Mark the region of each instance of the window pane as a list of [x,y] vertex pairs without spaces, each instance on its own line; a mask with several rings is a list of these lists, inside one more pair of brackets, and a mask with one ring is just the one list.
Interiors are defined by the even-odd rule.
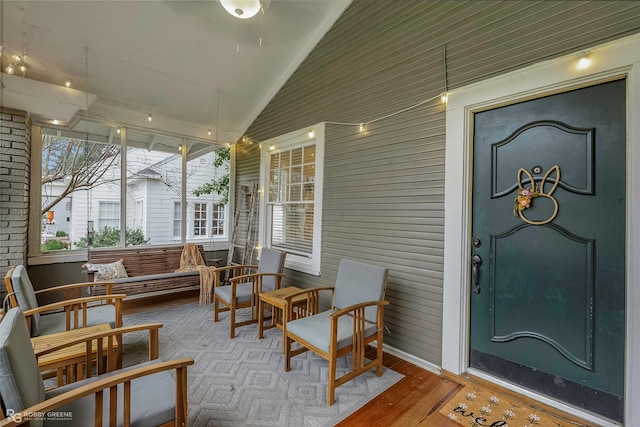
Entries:
[[194,208],[193,236],[207,236],[207,204],[203,203],[194,203]]
[[151,150],[147,148],[127,147],[127,204],[126,209],[127,245],[160,245],[180,242],[179,223],[177,238],[175,232],[175,203],[180,203],[182,190],[181,184],[182,170],[182,164],[181,155],[176,150],[168,151]]
[[[42,143],[42,154],[41,209],[42,217],[41,238],[42,250],[46,251],[70,248],[85,248],[91,239],[92,246],[118,244],[119,239],[113,240],[119,233],[103,229],[106,227],[119,227],[119,214],[114,216],[112,203],[119,203],[120,195],[120,146],[111,144],[57,136],[57,132],[43,128]],[[89,221],[93,221],[94,235],[89,236]],[[104,202],[104,217],[100,218],[100,202]]]
[[174,202],[173,219],[173,234],[174,238],[179,238],[181,235],[181,218],[182,214],[181,209],[181,203],[179,202]]
[[225,220],[225,213],[228,208],[228,195],[224,191],[218,192],[224,182],[228,182],[228,168],[229,162],[225,160],[219,167],[215,167],[218,160],[226,158],[223,149],[218,149],[193,158],[188,158],[187,165],[187,197],[189,210],[187,214],[188,226],[187,241],[192,241],[198,243],[210,242],[214,240],[224,240],[227,236],[227,232]]
[[[271,246],[277,248],[301,255],[311,256],[313,245],[313,226],[315,187],[315,145],[272,154],[270,163],[271,169],[269,173],[270,179],[269,183],[271,227]],[[303,164],[303,159],[309,160]]]
[[302,255],[310,256],[312,252],[314,204],[310,203],[308,204],[288,204],[284,206],[271,205],[272,228],[271,239],[271,247]]

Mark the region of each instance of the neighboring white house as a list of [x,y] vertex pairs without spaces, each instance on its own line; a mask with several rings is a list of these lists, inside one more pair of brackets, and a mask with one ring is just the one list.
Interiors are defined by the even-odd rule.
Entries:
[[[128,230],[140,229],[150,245],[181,243],[182,201],[182,156],[178,154],[135,148],[127,148],[126,199],[126,226]],[[88,190],[79,190],[74,192],[53,207],[53,224],[48,224],[47,215],[43,215],[42,242],[55,236],[55,231],[63,231],[68,234],[72,246],[87,234],[89,221],[93,221],[93,228],[96,233],[103,230],[105,226],[120,229],[121,221],[121,179],[120,162],[108,169],[101,179],[102,183]],[[216,194],[194,196],[193,191],[204,184],[227,173],[225,168],[216,169],[213,165],[216,153],[211,151],[206,154],[187,161],[186,174],[186,241],[203,243],[206,247],[215,249],[215,241],[227,241],[228,227],[226,221],[228,208],[218,206],[220,197]],[[66,186],[66,182],[56,182],[42,187],[43,205],[45,200],[60,194]]]

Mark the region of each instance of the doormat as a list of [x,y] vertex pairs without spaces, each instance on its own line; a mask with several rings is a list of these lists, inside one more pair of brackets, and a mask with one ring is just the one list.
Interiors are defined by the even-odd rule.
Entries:
[[567,427],[575,426],[543,412],[534,409],[507,397],[472,385],[467,385],[440,409],[440,413],[461,425],[467,427],[506,427],[510,426],[541,427]]

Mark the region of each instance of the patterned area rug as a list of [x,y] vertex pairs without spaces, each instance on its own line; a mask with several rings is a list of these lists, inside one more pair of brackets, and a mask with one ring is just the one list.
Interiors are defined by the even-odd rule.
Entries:
[[[165,360],[190,356],[195,362],[188,370],[189,426],[333,426],[402,378],[401,374],[386,368],[380,378],[371,370],[336,389],[336,402],[331,406],[326,405],[328,362],[310,352],[292,357],[292,371],[284,372],[281,330],[275,329],[266,330],[264,340],[257,339],[257,324],[236,328],[236,338],[229,340],[229,321],[226,312],[217,323],[213,323],[213,306],[203,306],[194,303],[124,316],[124,325],[160,322],[164,324],[160,331],[160,359]],[[125,334],[123,364],[127,366],[147,359],[148,333]],[[347,370],[349,361],[346,356],[339,360],[338,370]]]
[[536,411],[529,407],[525,406],[506,397],[483,389],[476,386],[467,385],[462,389],[444,406],[440,409],[440,413],[455,421],[459,424],[466,427],[478,427],[482,426],[505,427],[511,426],[528,427],[569,427],[570,425],[548,414]]

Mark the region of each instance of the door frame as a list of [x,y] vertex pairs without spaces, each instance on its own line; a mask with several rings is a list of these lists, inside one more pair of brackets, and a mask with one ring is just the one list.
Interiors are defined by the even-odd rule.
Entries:
[[[640,117],[640,33],[608,43],[544,62],[450,91],[446,111],[445,208],[442,369],[457,375],[469,372],[554,407],[606,426],[614,426],[618,424],[514,385],[469,367],[469,322],[470,304],[469,277],[470,273],[472,169],[473,114],[488,109],[623,77],[627,77],[627,197],[626,228],[627,232],[626,251],[626,322],[625,405],[624,420],[640,420],[640,406],[633,406],[629,402],[640,401],[640,351],[640,339],[633,338],[640,333],[640,268],[630,261],[640,259],[640,220],[631,220],[640,217],[640,195],[632,191],[631,182],[640,182],[640,120],[631,120]],[[592,65],[579,71],[576,66],[580,55],[587,52]]]

